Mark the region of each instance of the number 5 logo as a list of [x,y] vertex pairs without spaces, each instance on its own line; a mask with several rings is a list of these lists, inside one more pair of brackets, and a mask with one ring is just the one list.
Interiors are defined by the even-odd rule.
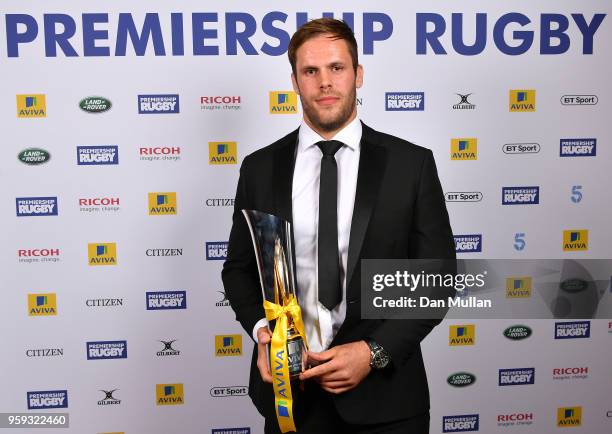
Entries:
[[579,203],[582,199],[583,195],[581,191],[583,186],[579,185],[574,185],[573,187],[572,185],[572,190],[571,201],[574,203]]
[[526,244],[525,237],[525,233],[515,233],[514,241],[514,246],[515,250],[520,251],[521,251],[525,248]]

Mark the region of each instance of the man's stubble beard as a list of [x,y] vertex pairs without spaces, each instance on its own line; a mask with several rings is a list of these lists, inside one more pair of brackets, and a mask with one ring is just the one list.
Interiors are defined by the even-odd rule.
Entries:
[[341,128],[350,118],[356,106],[356,88],[353,88],[349,94],[348,98],[340,109],[338,115],[334,118],[327,120],[322,119],[316,109],[307,102],[300,96],[303,109],[307,117],[316,129],[326,132],[332,132]]

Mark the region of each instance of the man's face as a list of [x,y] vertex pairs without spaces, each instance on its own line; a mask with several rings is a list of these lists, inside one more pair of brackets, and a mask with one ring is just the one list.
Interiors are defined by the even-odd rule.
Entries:
[[292,77],[293,88],[300,96],[306,122],[317,131],[326,132],[335,132],[356,117],[356,89],[361,87],[363,80],[363,71],[360,64],[355,74],[347,42],[343,40],[334,40],[330,36],[322,35],[307,41],[300,46],[296,53],[296,70]]

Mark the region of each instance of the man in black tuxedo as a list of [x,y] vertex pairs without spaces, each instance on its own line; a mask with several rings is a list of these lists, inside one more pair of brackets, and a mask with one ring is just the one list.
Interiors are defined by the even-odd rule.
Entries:
[[299,128],[276,142],[244,158],[240,171],[227,259],[222,274],[225,290],[237,319],[256,342],[251,365],[249,393],[258,410],[266,419],[266,433],[279,432],[274,409],[274,397],[266,351],[271,335],[266,323],[253,246],[242,208],[262,211],[292,222],[297,280],[297,291],[310,347],[309,360],[313,366],[302,374],[303,388],[294,387],[294,416],[299,433],[427,433],[429,429],[429,394],[420,343],[441,320],[361,320],[360,293],[360,258],[455,258],[454,241],[432,152],[396,137],[376,131],[358,120],[356,108],[356,91],[363,83],[363,69],[357,60],[357,45],[351,29],[341,21],[323,18],[306,23],[292,37],[288,50],[294,90],[300,95],[304,116]]

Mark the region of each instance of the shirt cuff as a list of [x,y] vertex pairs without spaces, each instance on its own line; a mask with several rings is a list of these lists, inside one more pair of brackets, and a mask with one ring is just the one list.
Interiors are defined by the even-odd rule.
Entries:
[[266,318],[261,318],[255,325],[252,332],[252,336],[255,343],[259,343],[258,342],[257,332],[259,328],[268,326],[268,323]]

